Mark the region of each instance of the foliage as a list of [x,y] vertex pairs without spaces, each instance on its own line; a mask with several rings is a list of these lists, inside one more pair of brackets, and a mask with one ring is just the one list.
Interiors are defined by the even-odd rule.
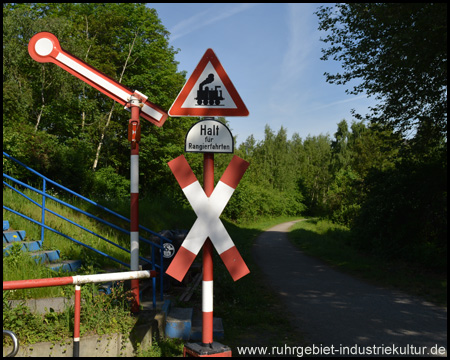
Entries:
[[266,216],[272,217],[287,216],[295,216],[300,214],[306,208],[301,202],[301,193],[288,193],[277,190],[270,190],[259,185],[253,184],[248,181],[242,181],[239,185],[223,212],[223,215],[228,219],[239,223],[253,221]]
[[107,296],[104,292],[100,292],[98,285],[92,283],[83,285],[81,289],[81,298],[85,301],[80,319],[80,335],[93,331],[99,335],[111,333],[125,333],[131,329],[133,324],[133,319],[129,317],[131,307],[130,305],[132,297],[131,292],[124,289],[124,282],[117,282],[111,289],[111,294]]
[[[99,286],[95,284],[84,284],[81,289],[83,303],[80,321],[80,335],[82,336],[87,333],[103,334],[120,333],[128,333],[132,328],[136,319],[130,316],[129,291],[123,290],[123,283],[112,289],[112,294],[108,295],[98,291]],[[8,291],[3,292],[3,327],[16,333],[22,344],[32,344],[38,342],[49,341],[56,342],[73,336],[74,316],[74,306],[68,306],[60,313],[51,308],[44,314],[33,314],[23,301],[13,308],[8,300],[9,296]]]
[[329,136],[320,135],[318,136],[308,136],[303,143],[303,151],[299,150],[300,152],[299,166],[300,174],[298,182],[301,189],[305,197],[305,203],[309,210],[309,214],[323,215],[325,210],[326,194],[331,179],[331,175],[329,170],[331,159],[331,146]]
[[105,199],[105,200],[117,198],[123,198],[129,196],[130,188],[130,181],[121,176],[110,166],[99,169],[99,170],[95,172],[95,179],[93,188],[91,190],[91,196],[96,199]]
[[331,184],[327,193],[327,209],[328,215],[333,222],[345,225],[351,225],[359,212],[363,195],[362,184],[362,179],[350,168],[348,169],[340,169],[336,175],[334,180]]
[[391,258],[401,258],[414,264],[441,271],[446,270],[447,198],[447,30],[447,3],[346,3],[328,7],[321,7],[317,13],[319,20],[319,29],[326,32],[322,60],[340,60],[343,72],[334,75],[326,73],[327,82],[343,85],[354,79],[361,80],[349,93],[354,94],[364,92],[380,101],[366,117],[370,125],[366,128],[360,123],[351,126],[354,134],[350,135],[345,124],[340,122],[333,147],[332,174],[334,181],[330,188],[328,206],[329,216],[336,221],[352,226],[355,244],[380,256]]
[[182,339],[170,338],[161,339],[157,339],[154,337],[152,341],[152,346],[148,349],[138,349],[137,353],[137,357],[157,358],[158,357],[179,357],[183,356],[183,352],[185,343]]
[[369,95],[374,95],[382,102],[374,108],[371,117],[373,121],[392,125],[403,132],[416,129],[418,133],[426,134],[428,141],[436,137],[441,138],[447,134],[447,3],[346,3],[328,7],[321,7],[317,14],[319,18],[319,29],[327,32],[323,41],[330,46],[323,50],[323,60],[333,59],[340,62],[344,73],[333,74],[325,73],[329,83],[345,84],[354,79],[363,80],[349,92],[356,95],[364,91]]
[[379,254],[388,258],[402,258],[435,270],[446,271],[447,267],[447,169],[441,158],[432,163],[403,161],[396,168],[385,171],[374,170],[367,178],[368,195],[357,218],[354,230],[358,237],[357,243],[359,247]]
[[[24,4],[11,3],[3,5],[3,129],[4,139],[3,150],[51,178],[84,195],[90,195],[91,189],[101,189],[112,190],[112,183],[119,183],[118,195],[122,194],[129,174],[130,145],[127,139],[127,129],[129,114],[118,104],[72,75],[51,63],[38,63],[29,56],[27,48],[30,38],[38,32],[47,31],[56,35],[64,49],[111,77],[150,96],[149,100],[165,109],[169,107],[185,80],[185,72],[179,72],[174,57],[177,52],[168,43],[169,34],[162,24],[155,10],[147,7],[143,4],[86,3]],[[196,119],[184,119],[177,121],[169,119],[162,130],[144,121],[141,125],[141,135],[140,164],[142,193],[154,190],[161,190],[161,183],[171,182],[172,176],[166,162],[181,153],[185,132]],[[116,179],[105,184],[105,174],[110,175]],[[20,109],[16,104],[20,97]],[[22,176],[19,171],[13,175]]]

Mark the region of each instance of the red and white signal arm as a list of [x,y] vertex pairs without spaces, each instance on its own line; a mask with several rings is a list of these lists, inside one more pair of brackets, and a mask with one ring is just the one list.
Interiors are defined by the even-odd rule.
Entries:
[[136,91],[133,91],[76,57],[62,49],[56,36],[48,32],[40,32],[32,37],[28,45],[28,50],[30,55],[35,61],[43,63],[52,62],[119,103],[123,105],[128,103],[131,95],[137,96],[142,100],[142,105],[139,115],[160,128],[168,117],[167,113],[156,105],[147,100],[146,96]]
[[249,112],[213,50],[208,49],[184,86],[169,110],[169,115],[173,117],[192,116],[248,116]]

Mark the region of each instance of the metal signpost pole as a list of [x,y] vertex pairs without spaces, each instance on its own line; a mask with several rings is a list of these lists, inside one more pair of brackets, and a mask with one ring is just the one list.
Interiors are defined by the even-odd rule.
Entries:
[[[212,256],[213,248],[212,244],[209,238],[208,238],[203,246],[203,271],[202,294],[202,344],[211,344],[213,341],[213,260]],[[204,190],[207,197],[210,197],[214,189],[214,153],[204,153]]]
[[[140,123],[139,119],[140,109],[140,102],[138,98],[131,96],[130,104],[131,108],[131,118],[129,122],[128,135],[131,145],[130,168],[130,271],[139,271],[139,152],[140,130]],[[134,300],[131,309],[133,313],[139,312],[139,279],[131,280],[131,289]]]

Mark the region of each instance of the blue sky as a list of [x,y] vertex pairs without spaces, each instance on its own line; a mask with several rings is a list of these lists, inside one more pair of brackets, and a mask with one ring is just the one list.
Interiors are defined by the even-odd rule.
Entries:
[[321,48],[326,45],[318,39],[326,35],[318,30],[318,18],[314,13],[320,5],[316,3],[264,3],[260,4],[228,3],[148,3],[148,7],[155,8],[163,24],[170,33],[170,45],[180,50],[175,59],[179,62],[179,70],[186,70],[188,79],[208,48],[212,48],[251,114],[247,117],[227,117],[232,134],[237,137],[237,145],[244,141],[253,134],[257,141],[264,140],[264,129],[267,123],[276,134],[282,126],[287,129],[289,140],[294,132],[304,139],[309,135],[329,134],[332,138],[337,128],[337,123],[344,119],[350,124],[352,120],[351,108],[363,114],[368,113],[368,107],[375,105],[375,100],[364,95],[346,95],[345,86],[329,84],[325,80],[324,72],[336,73],[341,70],[339,62],[321,60]]

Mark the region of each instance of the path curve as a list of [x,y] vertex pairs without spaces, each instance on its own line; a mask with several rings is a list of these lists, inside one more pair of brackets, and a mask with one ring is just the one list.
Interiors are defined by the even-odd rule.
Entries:
[[350,276],[334,270],[322,262],[307,256],[300,250],[291,244],[287,237],[288,230],[301,219],[277,225],[261,234],[256,240],[252,251],[256,262],[267,278],[269,284],[278,293],[291,316],[292,324],[303,333],[311,344],[334,347],[347,346],[351,347],[357,344],[362,347],[386,346],[393,350],[386,351],[407,351],[411,354],[417,353],[419,347],[426,347],[426,355],[433,348],[447,347],[447,309],[435,306],[423,300],[395,291],[367,284]]

